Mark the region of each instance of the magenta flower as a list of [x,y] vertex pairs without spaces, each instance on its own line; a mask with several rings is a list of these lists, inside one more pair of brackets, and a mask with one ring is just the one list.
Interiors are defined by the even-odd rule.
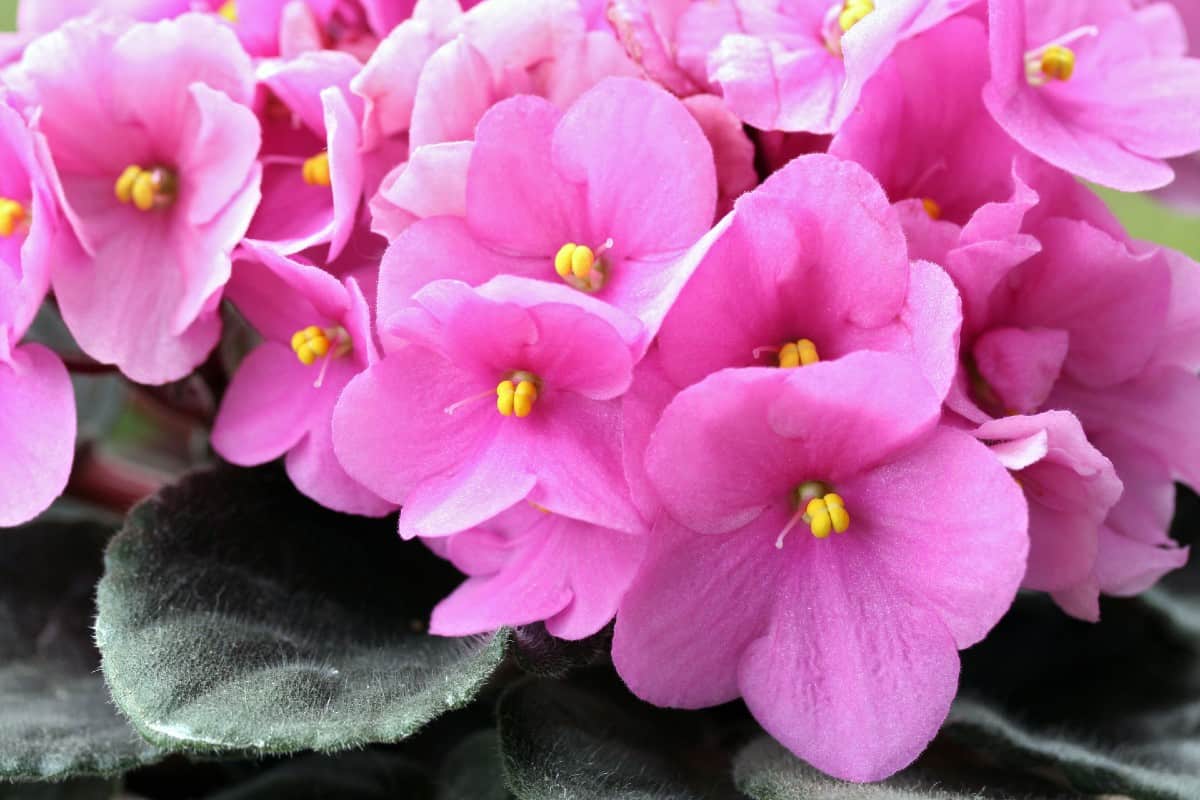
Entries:
[[620,531],[637,532],[642,524],[628,497],[620,462],[618,397],[629,387],[633,366],[632,346],[640,331],[636,321],[613,308],[562,286],[501,276],[475,290],[455,280],[430,283],[413,298],[414,305],[380,322],[388,338],[407,342],[350,382],[333,415],[336,454],[350,475],[387,500],[404,506],[399,527],[403,535],[443,536],[472,529],[525,499],[560,515]]
[[21,66],[41,110],[37,118],[61,177],[64,211],[79,241],[64,230],[52,246],[52,281],[59,308],[80,346],[97,361],[118,365],[129,378],[144,383],[161,383],[182,377],[204,359],[219,337],[218,302],[230,270],[230,251],[242,237],[259,198],[260,171],[255,162],[260,137],[258,123],[247,107],[254,85],[249,59],[228,30],[208,16],[186,15],[174,21],[128,26],[119,23],[71,22],[29,46]]
[[53,191],[48,157],[41,137],[30,131],[21,115],[8,104],[8,97],[0,98],[0,528],[29,521],[51,504],[67,485],[74,454],[76,417],[72,386],[66,369],[55,353],[36,343],[20,344],[46,293],[48,282],[48,244],[61,224]]
[[837,131],[858,103],[863,87],[887,59],[899,42],[925,31],[977,0],[859,0],[750,3],[739,0],[722,0],[716,3],[692,2],[677,22],[676,37],[677,58],[688,73],[688,66],[706,59],[708,80],[719,88],[731,110],[742,120],[760,129],[828,133]]
[[378,359],[367,302],[353,277],[342,282],[316,267],[285,258],[267,248],[246,245],[237,258],[227,295],[265,341],[251,352],[234,375],[211,433],[213,448],[226,460],[245,467],[265,463],[285,455],[286,469],[297,489],[329,508],[349,513],[382,516],[395,508],[360,485],[345,473],[334,454],[331,429],[334,406],[346,384]]
[[957,238],[938,221],[965,227],[983,205],[1008,201],[1013,193],[1013,161],[1021,150],[988,115],[980,94],[989,77],[986,30],[979,20],[964,16],[951,19],[919,36],[902,43],[863,92],[861,107],[840,129],[829,147],[830,154],[858,162],[878,179],[893,202],[898,203],[906,228],[916,228],[917,240],[938,239],[938,230],[926,232],[924,228],[943,228],[942,237]]
[[524,625],[544,621],[548,632],[559,638],[576,641],[597,633],[611,621],[645,551],[646,537],[608,529],[555,514],[528,502],[520,502],[477,528],[445,538],[427,540],[427,544],[468,576],[467,580],[434,608],[430,623],[430,633],[446,636],[464,636],[492,631],[504,626]]
[[[1084,221],[1030,214],[1025,227],[1035,238],[1041,251],[1013,266],[991,271],[988,260],[960,252],[946,264],[967,299],[963,342],[964,370],[948,398],[949,407],[973,422],[1006,427],[1023,423],[987,423],[988,419],[1060,409],[1074,413],[1092,445],[1112,464],[1124,490],[1115,506],[1110,491],[1086,473],[1104,470],[1077,442],[1066,457],[1080,467],[1076,476],[1050,483],[1031,482],[1031,537],[1034,555],[1052,553],[1056,560],[1041,563],[1028,585],[1048,588],[1068,612],[1090,619],[1099,617],[1098,593],[1125,594],[1140,592],[1187,557],[1167,535],[1175,479],[1200,486],[1200,440],[1200,384],[1193,336],[1200,318],[1193,298],[1197,285],[1195,264],[1154,249],[1132,252],[1126,243]],[[1081,539],[1083,527],[1103,508],[1107,513],[1086,544],[1097,553],[1092,572],[1071,586],[1062,585],[1078,574],[1080,549],[1067,546],[1065,539]],[[1070,519],[1049,517],[1035,508],[1040,504],[1071,514]]]
[[992,79],[984,91],[984,101],[999,124],[1024,147],[1050,162],[1083,178],[1128,192],[1158,188],[1172,181],[1173,171],[1163,160],[1200,150],[1200,60],[1185,58],[1186,46],[1180,20],[1165,3],[1135,11],[1124,1],[1064,4],[1051,0],[993,0],[989,7]]
[[957,337],[961,321],[958,294],[949,278],[938,267],[925,262],[910,263],[898,216],[874,179],[856,164],[823,154],[797,158],[737,203],[731,224],[712,244],[660,329],[659,348],[663,367],[674,384],[683,388],[722,368],[738,366],[798,366],[841,357],[860,350],[893,351],[913,356],[940,397],[948,390],[957,367]]
[[361,102],[349,93],[349,82],[359,69],[359,63],[345,53],[322,51],[305,54],[292,60],[268,60],[259,67],[259,78],[270,94],[263,111],[262,198],[246,237],[267,244],[285,255],[328,243],[330,260],[337,258],[353,233],[364,188],[364,163],[361,151]]
[[693,269],[699,248],[688,251],[711,226],[717,195],[712,151],[696,121],[679,101],[647,82],[611,77],[587,92],[563,114],[549,101],[527,95],[502,102],[488,112],[478,126],[466,177],[465,217],[430,217],[407,229],[388,251],[381,270],[380,319],[384,323],[426,281],[452,277],[475,285],[501,274],[521,275],[567,285],[639,317],[646,327],[644,347]]
[[1027,570],[1022,583],[1023,588],[1052,592],[1067,590],[1092,579],[1097,568],[1099,530],[1123,491],[1111,461],[1089,442],[1076,416],[1066,411],[1050,411],[1031,416],[1012,416],[987,421],[974,431],[974,436],[988,444],[1004,466],[1013,472],[1028,501],[1030,542]]
[[618,611],[612,658],[633,692],[658,705],[691,709],[743,698],[763,727],[797,755],[831,775],[859,781],[883,779],[911,762],[938,731],[956,691],[959,650],[980,640],[1010,605],[1024,571],[1027,546],[1025,504],[1017,484],[984,446],[964,432],[938,426],[941,401],[910,360],[885,353],[858,353],[799,369],[745,368],[720,371],[676,396],[655,429],[645,463],[666,512],[655,526],[646,560]]

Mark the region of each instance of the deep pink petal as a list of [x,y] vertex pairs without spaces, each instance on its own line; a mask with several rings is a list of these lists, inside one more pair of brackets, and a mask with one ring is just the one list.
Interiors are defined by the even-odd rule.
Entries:
[[317,391],[312,388],[315,375],[312,369],[303,365],[288,346],[269,340],[256,348],[243,362],[231,381],[214,424],[211,440],[214,449],[226,460],[242,466],[252,466],[272,461],[290,450],[305,436],[317,417],[314,401]]
[[1042,407],[1059,377],[1070,346],[1070,334],[1064,330],[1041,328],[1017,328],[999,327],[990,329],[977,339],[972,350],[972,356],[981,376],[1008,410],[1025,414],[1034,413]]

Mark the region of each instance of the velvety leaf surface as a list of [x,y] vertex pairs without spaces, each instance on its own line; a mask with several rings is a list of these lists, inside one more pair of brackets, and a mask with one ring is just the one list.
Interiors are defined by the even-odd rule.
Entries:
[[57,783],[22,783],[8,784],[0,783],[0,800],[111,800],[118,797],[119,781],[101,778],[79,778]]
[[309,749],[325,751],[406,738],[440,713],[468,704],[503,661],[508,633],[468,639],[444,639],[421,634],[431,605],[461,578],[420,544],[398,539],[394,519],[372,520],[328,512],[296,493],[280,468],[220,469],[191,476],[135,509],[107,552],[96,630],[106,676],[116,702],[147,739],[173,750],[287,752]]
[[499,738],[496,731],[489,729],[470,735],[448,754],[439,771],[437,800],[510,800],[511,796],[506,787]]
[[562,681],[532,678],[513,687],[501,698],[498,711],[501,744],[509,790],[521,800],[700,800],[738,797],[728,779],[728,761],[721,748],[718,731],[708,715],[696,712],[670,712],[652,708],[634,699],[621,687],[584,690]]
[[962,794],[937,788],[932,780],[922,788],[920,781],[908,778],[893,778],[885,784],[853,784],[830,778],[796,757],[768,736],[763,736],[746,747],[735,760],[734,771],[737,788],[755,800],[972,800],[981,796],[977,793]]
[[[0,779],[64,778],[79,775],[110,775],[157,758],[156,750],[141,740],[114,708],[98,668],[101,659],[92,641],[91,624],[94,614],[93,592],[102,570],[102,552],[111,530],[91,523],[41,521],[14,530],[0,530]],[[0,786],[0,797],[19,796],[21,791],[43,791],[25,785]],[[64,784],[57,789],[72,792],[82,785]]]

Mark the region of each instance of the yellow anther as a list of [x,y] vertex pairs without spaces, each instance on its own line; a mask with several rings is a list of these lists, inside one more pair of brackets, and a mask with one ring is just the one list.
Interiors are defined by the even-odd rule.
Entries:
[[1061,45],[1051,45],[1045,49],[1041,56],[1040,63],[1040,70],[1043,75],[1051,79],[1062,81],[1069,80],[1073,75],[1076,59],[1075,53],[1069,48]]
[[873,0],[846,0],[838,17],[838,25],[843,33],[848,32],[866,17],[876,9]]
[[27,212],[24,205],[14,200],[7,198],[0,198],[0,236],[8,238],[20,230],[27,217]]
[[792,368],[811,365],[820,361],[819,355],[816,346],[811,340],[801,339],[796,342],[789,342],[780,349],[779,356],[779,367],[784,368]]
[[229,0],[218,9],[217,14],[231,23],[235,24],[239,21],[238,6],[237,0]]
[[125,204],[131,204],[141,211],[147,212],[172,206],[178,194],[178,179],[174,172],[161,166],[148,170],[136,165],[131,165],[123,170],[114,185],[114,193],[118,200]]
[[526,373],[517,373],[513,379],[502,380],[497,386],[497,410],[504,416],[515,416],[519,418],[524,418],[530,415],[538,397],[538,389],[534,378]]
[[331,186],[331,177],[329,156],[327,152],[322,152],[308,159],[303,163],[302,174],[304,181],[310,185],[327,187]]
[[837,493],[828,493],[821,497],[813,498],[808,503],[805,509],[805,517],[808,522],[813,536],[819,539],[827,538],[831,532],[844,533],[848,528],[851,521],[845,508],[843,499]]
[[605,285],[607,278],[607,266],[602,254],[613,245],[610,239],[596,251],[587,246],[569,242],[563,245],[557,252],[554,259],[555,272],[569,285],[584,292],[596,292]]
[[940,220],[942,213],[941,206],[933,199],[929,197],[924,197],[921,201],[923,207],[927,215],[933,220]]
[[352,342],[347,332],[341,327],[325,329],[312,325],[296,332],[291,339],[291,346],[300,362],[307,366],[311,366],[319,359],[332,353],[335,358],[343,356],[352,349]]

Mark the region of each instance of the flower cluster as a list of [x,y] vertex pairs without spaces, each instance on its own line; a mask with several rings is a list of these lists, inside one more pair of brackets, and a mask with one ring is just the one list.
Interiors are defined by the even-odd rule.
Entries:
[[1067,614],[1097,620],[1100,596],[1140,593],[1187,558],[1168,536],[1176,480],[1200,487],[1200,269],[1183,254],[1132,240],[1080,178],[1124,191],[1163,190],[1183,202],[1200,199],[1185,180],[1200,148],[1200,61],[1186,56],[1195,4],[1120,0],[489,0],[464,6],[453,0],[89,0],[22,4],[20,33],[7,45],[0,108],[0,525],[31,519],[64,490],[76,436],[71,381],[56,353],[22,339],[48,293],[84,353],[143,385],[178,381],[209,359],[233,308],[261,338],[233,375],[211,433],[215,452],[239,466],[282,459],[299,490],[338,512],[399,516],[400,535],[419,538],[469,577],[434,610],[432,632],[453,637],[537,622],[565,640],[589,637],[614,622],[612,660],[632,691],[657,705],[695,709],[741,698],[770,734],[816,767],[848,780],[878,780],[911,763],[941,726],[957,687],[959,651],[983,639],[1022,588],[1050,593]]

